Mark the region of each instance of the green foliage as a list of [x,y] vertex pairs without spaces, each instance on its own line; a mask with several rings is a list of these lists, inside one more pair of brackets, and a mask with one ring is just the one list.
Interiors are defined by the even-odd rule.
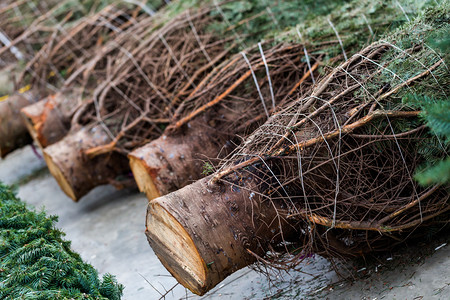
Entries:
[[430,129],[431,137],[423,140],[423,144],[419,146],[419,152],[426,162],[416,171],[415,178],[421,185],[444,184],[450,183],[450,158],[447,154],[450,150],[450,102],[448,96],[450,92],[448,79],[449,47],[450,42],[449,31],[449,1],[444,1],[437,9],[429,9],[424,11],[414,23],[405,26],[405,34],[394,37],[400,47],[407,47],[413,44],[426,44],[421,54],[414,63],[404,64],[402,68],[398,62],[403,58],[397,58],[397,64],[389,66],[401,78],[411,78],[424,70],[423,65],[430,66],[442,59],[444,62],[441,67],[433,71],[433,76],[427,76],[419,86],[415,86],[413,91],[410,87],[397,95],[402,97],[402,103],[422,111],[421,118]]
[[[429,143],[420,150],[426,158],[427,163],[422,166],[415,174],[415,178],[421,185],[446,184],[450,184],[450,158],[448,154],[450,146],[450,101],[448,97],[448,69],[443,67],[444,71],[443,77],[447,79],[442,83],[446,88],[447,94],[436,94],[439,89],[434,83],[429,82],[427,89],[420,92],[406,94],[403,99],[403,102],[422,110],[421,117],[435,136],[434,143]],[[434,52],[439,54],[447,65],[448,62],[450,39],[448,24],[450,19],[448,15],[448,1],[444,1],[442,13],[434,13],[428,20],[438,24],[432,28],[428,29],[429,33],[426,39],[428,46],[432,48]],[[445,155],[442,158],[442,148],[444,148]],[[436,73],[437,77],[442,74]]]
[[214,172],[215,171],[213,165],[211,163],[207,162],[205,162],[203,166],[203,168],[202,175],[206,176]]
[[117,282],[113,275],[107,274],[103,276],[103,280],[99,279],[97,271],[90,265],[83,262],[79,255],[70,250],[70,242],[63,240],[64,233],[53,227],[58,218],[54,216],[49,217],[43,212],[38,213],[30,210],[17,198],[11,189],[0,183],[0,299],[9,299],[120,299],[122,294],[123,286]]
[[425,111],[424,117],[427,121],[428,126],[433,129],[435,133],[448,139],[450,138],[450,102],[448,98],[444,101],[438,102],[434,105],[427,107]]
[[450,183],[450,157],[445,158],[447,159],[441,161],[435,165],[417,173],[414,178],[422,185],[441,184],[446,184]]
[[[382,82],[391,86],[397,86],[404,83],[405,81],[422,73],[435,64],[442,60],[444,61],[440,66],[432,71],[432,73],[407,86],[391,97],[388,109],[392,109],[396,106],[401,106],[408,105],[415,109],[421,109],[430,110],[432,105],[440,102],[444,106],[447,101],[447,96],[450,92],[448,76],[449,53],[444,49],[438,48],[444,46],[443,40],[448,39],[449,23],[450,19],[448,14],[449,8],[448,1],[444,1],[442,5],[432,8],[423,10],[416,19],[406,24],[393,33],[392,33],[382,39],[396,46],[384,54],[380,64],[385,67],[378,78],[378,83]],[[415,51],[413,57],[408,54],[407,50],[413,47],[419,47],[420,51]],[[365,87],[374,93],[379,89],[379,85],[372,86]],[[435,99],[446,99],[446,100],[438,101]]]
[[422,109],[422,117],[435,134],[445,139],[450,139],[450,100],[446,98],[442,100],[437,100],[431,97],[424,95],[412,94],[408,94],[403,101],[411,105]]
[[429,38],[427,42],[430,46],[434,48],[439,50],[442,53],[447,53],[450,47],[450,31],[447,27],[446,29],[439,31],[433,33]]
[[[225,33],[230,35],[236,33],[244,38],[245,42],[251,45],[270,35],[276,35],[280,31],[291,28],[299,23],[307,20],[311,20],[320,15],[326,15],[347,1],[307,0],[301,0],[289,1],[283,0],[274,2],[266,0],[252,0],[248,1],[231,1],[222,5],[220,13],[218,10],[213,10],[211,14],[217,16],[219,21],[211,24],[210,28],[221,34]],[[230,25],[234,27],[232,31]],[[224,23],[223,19],[227,20]]]
[[[364,91],[355,91],[355,97],[364,100],[367,93],[374,95],[384,86],[390,88],[401,85],[405,86],[380,103],[380,108],[388,110],[405,110],[413,109],[422,111],[420,120],[413,118],[391,120],[390,125],[394,133],[402,133],[418,127],[425,123],[431,129],[423,134],[422,138],[411,144],[411,151],[417,151],[418,155],[417,159],[422,163],[415,171],[415,177],[422,185],[429,184],[442,184],[449,183],[448,179],[450,171],[447,161],[450,148],[450,102],[448,98],[450,88],[448,72],[449,58],[448,46],[449,42],[449,2],[445,0],[441,4],[418,11],[416,18],[383,37],[383,41],[395,45],[382,55],[379,65],[383,67],[379,75],[365,84]],[[370,134],[375,134],[378,128],[386,128],[386,120],[379,120],[380,127],[375,122],[373,127],[368,128]],[[403,85],[406,81],[422,74],[421,78],[413,81],[410,85]],[[431,66],[438,66],[429,73]],[[381,142],[380,150],[384,148]]]
[[420,149],[421,154],[425,156],[427,163],[416,172],[415,178],[421,185],[442,184],[450,183],[450,157],[442,158],[442,149],[449,151],[450,139],[450,103],[449,99],[439,100],[423,95],[409,94],[405,97],[404,102],[409,104],[422,110],[421,116],[424,121],[431,130],[431,132],[435,135],[433,139],[434,143],[429,143]]

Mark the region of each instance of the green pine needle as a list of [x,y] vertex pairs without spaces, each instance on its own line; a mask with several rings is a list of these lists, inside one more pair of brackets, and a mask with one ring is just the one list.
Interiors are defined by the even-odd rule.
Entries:
[[423,171],[416,174],[415,178],[421,185],[442,184],[446,184],[450,183],[450,157],[446,157],[448,158],[427,169]]
[[43,212],[38,213],[27,208],[25,204],[18,199],[10,188],[0,183],[0,299],[107,299],[118,300],[122,297],[123,286],[117,282],[114,276],[107,274],[100,280],[97,271],[90,265],[83,262],[79,255],[70,250],[70,242],[63,240],[64,233],[54,227],[57,220],[56,216],[48,216]]

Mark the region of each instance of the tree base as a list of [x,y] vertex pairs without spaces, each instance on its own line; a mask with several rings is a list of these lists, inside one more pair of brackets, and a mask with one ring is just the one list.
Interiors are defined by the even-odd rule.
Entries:
[[252,253],[263,256],[272,244],[273,248],[286,238],[298,237],[299,233],[293,230],[285,220],[282,209],[273,202],[264,200],[258,193],[251,193],[257,186],[257,179],[243,178],[248,189],[234,189],[232,185],[217,185],[209,184],[209,176],[170,194],[150,201],[147,211],[146,234],[149,242],[154,251],[163,264],[176,279],[184,286],[196,294],[203,295],[232,273],[256,261],[256,257]]
[[210,159],[215,159],[219,153],[224,142],[220,135],[211,127],[201,122],[191,122],[190,126],[183,131],[170,135],[164,135],[148,144],[140,148],[136,149],[128,155],[131,169],[134,175],[140,191],[145,193],[148,199],[151,200],[179,189],[201,178],[205,175],[205,163]]
[[73,200],[77,202],[90,191],[97,186],[110,183],[116,184],[116,178],[120,175],[128,173],[129,169],[126,157],[116,153],[111,153],[100,155],[90,160],[84,152],[89,149],[109,143],[110,139],[100,126],[89,129],[84,128],[72,134],[68,135],[60,141],[44,149],[44,157],[47,163],[49,170],[56,180],[63,191]]
[[22,109],[21,112],[25,124],[30,134],[38,145],[42,148],[44,148],[57,142],[63,138],[69,131],[71,117],[75,108],[79,106],[79,102],[72,94],[73,90],[69,93],[59,93],[48,97],[32,105],[30,105]]
[[20,116],[20,109],[37,101],[37,97],[31,92],[27,92],[22,94],[14,94],[7,99],[0,103],[0,157],[2,158],[11,152],[32,142],[32,139],[28,133],[27,129]]

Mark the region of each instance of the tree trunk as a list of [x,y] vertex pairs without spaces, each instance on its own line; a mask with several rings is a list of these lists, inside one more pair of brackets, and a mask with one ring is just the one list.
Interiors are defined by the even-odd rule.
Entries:
[[215,129],[199,121],[195,121],[190,123],[184,130],[173,135],[164,135],[148,144],[135,150],[129,154],[130,165],[140,191],[146,193],[149,200],[156,198],[183,187],[203,177],[204,173],[205,161],[211,158],[216,158],[223,144],[218,134]]
[[20,94],[18,93],[11,96],[0,103],[0,157],[4,157],[9,153],[17,149],[30,143],[32,140],[28,133],[25,125],[24,125],[20,116],[20,109],[37,101],[37,97],[31,92],[27,92]]
[[78,106],[79,102],[70,95],[73,93],[57,93],[59,94],[52,95],[32,105],[27,106],[21,110],[22,116],[30,134],[38,145],[42,148],[44,148],[61,140],[68,132],[70,128],[70,119],[74,109]]
[[[248,177],[243,179],[248,189],[243,190],[231,185],[220,185],[208,184],[209,176],[168,195],[152,200],[149,204],[147,212],[146,233],[149,243],[162,263],[179,282],[194,293],[202,295],[215,286],[230,274],[256,261],[256,257],[251,252],[261,256],[267,251],[269,245],[275,246],[282,241],[294,236],[298,236],[277,212],[274,208],[281,214],[283,209],[270,200],[264,199],[259,195],[249,191],[258,190],[257,179]],[[280,233],[280,227],[286,231]]]
[[77,201],[91,190],[97,186],[110,183],[115,183],[118,176],[129,172],[128,162],[125,156],[115,153],[110,153],[106,155],[100,155],[90,160],[84,153],[87,149],[109,143],[110,139],[100,126],[88,129],[84,128],[72,134],[68,135],[60,141],[44,149],[44,157],[51,173],[55,178],[62,189],[72,200]]

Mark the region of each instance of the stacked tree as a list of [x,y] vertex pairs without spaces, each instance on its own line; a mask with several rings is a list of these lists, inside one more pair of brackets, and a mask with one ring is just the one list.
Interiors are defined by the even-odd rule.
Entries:
[[137,37],[132,35],[140,28],[151,26],[150,16],[139,6],[119,4],[107,6],[97,13],[84,18],[69,29],[62,29],[28,62],[26,71],[20,75],[23,81],[35,74],[35,78],[30,80],[39,85],[50,86],[56,93],[49,96],[34,105],[30,105],[22,110],[23,117],[30,133],[38,145],[44,148],[62,139],[70,129],[72,114],[85,102],[92,101],[92,91],[107,75],[107,66],[109,61],[118,54],[120,48],[126,43],[136,42]]
[[428,107],[428,121],[439,129],[448,128],[448,111],[432,116],[437,107],[448,107],[448,48],[444,51],[432,46],[435,39],[445,37],[449,29],[449,6],[446,2],[435,9],[426,10],[420,17],[394,33],[365,48],[331,71],[317,84],[309,95],[288,103],[245,140],[237,152],[212,175],[166,196],[155,199],[149,203],[147,218],[147,238],[162,262],[178,281],[195,293],[203,294],[233,272],[257,260],[277,266],[290,267],[301,262],[306,255],[313,252],[330,257],[351,257],[375,251],[384,251],[405,240],[425,233],[430,226],[442,227],[449,222],[449,185],[442,181],[427,186],[420,186],[412,176],[423,164],[440,161],[448,156],[448,141],[428,129],[420,116],[419,106]]
[[[244,1],[235,1],[221,5],[209,5],[187,9],[180,3],[174,3],[154,16],[154,26],[142,33],[140,44],[133,48],[121,48],[121,52],[110,67],[111,71],[105,81],[94,91],[93,101],[81,107],[72,120],[72,132],[61,141],[47,148],[44,154],[49,167],[67,194],[76,201],[98,184],[117,183],[118,176],[124,178],[130,172],[126,155],[131,150],[160,136],[178,106],[200,83],[203,77],[225,60],[232,52],[236,52],[241,42],[241,28],[252,22],[270,19],[266,6],[257,1],[244,5]],[[241,22],[238,27],[213,29],[228,19],[228,15],[240,8],[242,13],[233,16],[233,23]],[[255,35],[261,37],[271,29],[277,29],[272,21],[267,28],[252,29]],[[283,20],[282,26],[293,24],[297,20],[292,16]],[[304,4],[285,4],[299,7]],[[81,137],[88,142],[78,143]]]
[[[354,1],[343,5],[338,5],[332,10],[318,10],[311,4],[307,5],[305,20],[295,28],[284,32],[278,32],[277,38],[233,56],[206,76],[188,97],[179,105],[171,119],[171,123],[162,136],[141,148],[135,150],[129,154],[130,163],[138,185],[141,191],[145,192],[150,200],[162,195],[176,190],[202,177],[215,168],[216,163],[222,159],[247,135],[264,122],[269,115],[296,97],[301,97],[306,94],[318,75],[318,70],[335,65],[345,60],[346,56],[359,50],[359,46],[373,38],[373,28],[382,33],[390,25],[390,29],[402,21],[392,9],[395,5],[389,5],[378,3],[362,3]],[[362,12],[366,13],[368,17],[347,21]],[[208,164],[204,167],[204,160],[209,160]],[[392,23],[385,23],[389,19]]]
[[[2,1],[0,8],[0,66],[3,78],[0,84],[12,86],[6,90],[4,86],[1,87],[2,93],[0,93],[0,157],[2,158],[12,151],[24,145],[28,144],[31,140],[25,127],[20,120],[20,109],[25,106],[35,102],[40,99],[36,94],[28,91],[31,87],[25,86],[18,90],[15,75],[20,71],[17,62],[28,58],[34,51],[32,34],[28,31],[30,26],[36,27],[38,23],[43,23],[46,17],[43,11],[48,11],[54,13],[53,8],[56,3],[52,0],[45,4],[38,1]],[[35,35],[34,39],[40,35]]]
[[[0,58],[4,61],[8,61],[7,57],[10,52],[14,54],[19,62],[9,68],[9,72],[18,72],[23,61],[29,61],[19,77],[10,79],[21,87],[13,96],[3,96],[0,106],[0,131],[4,134],[0,134],[0,150],[2,157],[13,150],[22,146],[31,141],[25,126],[20,120],[20,109],[31,104],[35,103],[47,95],[49,91],[55,92],[62,83],[56,84],[55,77],[62,82],[63,78],[62,73],[67,73],[67,69],[74,69],[84,58],[75,52],[88,51],[89,43],[95,45],[99,41],[88,39],[71,53],[75,54],[71,57],[67,55],[69,46],[72,50],[77,44],[69,37],[88,26],[101,29],[93,30],[95,34],[105,28],[105,24],[94,24],[88,17],[84,18],[87,12],[94,15],[96,10],[101,9],[100,1],[93,1],[82,5],[76,1],[67,1],[59,4],[50,2],[46,5],[41,3],[37,6],[32,2],[25,1],[12,3],[4,8],[1,12],[6,23],[4,28],[14,39],[5,38],[4,45],[0,50]],[[96,16],[108,24],[118,17],[107,6],[102,14]],[[12,33],[16,27],[21,33],[17,36]],[[39,66],[45,66],[46,72],[39,70]]]
[[[55,9],[58,2],[53,0],[45,1],[20,1],[4,0],[0,5],[0,45],[2,45],[0,52],[0,67],[4,67],[14,63],[25,59],[34,53],[33,45],[38,41],[41,42],[39,34],[47,35],[47,32],[41,32],[36,35],[35,33],[39,31],[39,25],[46,21],[48,26],[58,18],[58,13]],[[56,19],[50,19],[51,14]]]
[[[238,141],[237,135],[245,135],[262,123],[273,109],[275,92],[279,102],[288,100],[288,93],[304,93],[312,82],[308,74],[312,68],[317,68],[319,58],[331,64],[345,58],[338,40],[344,39],[342,47],[349,49],[370,38],[372,27],[384,30],[387,21],[379,17],[382,11],[394,20],[406,19],[401,15],[399,19],[391,11],[398,6],[374,4],[366,6],[368,18],[358,17],[357,21],[349,24],[342,21],[343,16],[352,16],[357,12],[351,8],[356,5],[338,2],[328,5],[320,5],[315,2],[282,2],[282,6],[272,7],[258,1],[253,2],[233,1],[226,4],[187,9],[176,2],[155,16],[154,26],[141,35],[142,42],[135,48],[124,48],[111,66],[110,76],[94,91],[93,101],[83,106],[72,120],[72,131],[65,139],[44,150],[47,164],[67,194],[76,201],[95,186],[107,183],[123,186],[121,179],[127,178],[129,171],[125,155],[135,148],[159,137],[167,125],[173,125],[166,131],[167,135],[175,138],[166,141],[165,148],[180,144],[179,139],[186,139],[193,146],[213,135],[208,152],[200,152],[194,157],[187,157],[192,150],[185,148],[188,165],[180,167],[168,181],[167,186],[162,188],[162,193],[181,187],[200,176],[202,163],[197,158],[216,157],[223,144],[229,145],[222,154],[232,150]],[[304,14],[305,25],[314,24],[313,20],[321,16],[319,24],[312,29],[308,27],[302,28],[309,39],[318,38],[308,61],[301,61],[305,45],[298,43],[300,37],[295,30],[288,35],[278,28],[285,28],[298,23],[298,15],[274,14],[273,10],[282,8],[285,13],[296,9]],[[267,36],[268,41],[260,47],[245,48],[246,44],[259,40]],[[236,118],[236,109],[240,106],[252,112],[240,120]],[[190,125],[202,131],[200,141],[190,137],[195,130],[184,131]],[[283,35],[291,36],[282,47],[277,46],[273,36],[279,39]],[[231,55],[244,47],[249,60],[247,64],[241,54]],[[271,67],[267,62],[274,64],[273,79],[266,75]],[[213,105],[213,95],[225,96]],[[353,39],[347,39],[343,36],[357,31]],[[304,75],[304,84],[292,90]],[[237,120],[246,123],[235,130]],[[338,11],[327,17],[329,11]],[[179,36],[185,37],[181,42]]]

